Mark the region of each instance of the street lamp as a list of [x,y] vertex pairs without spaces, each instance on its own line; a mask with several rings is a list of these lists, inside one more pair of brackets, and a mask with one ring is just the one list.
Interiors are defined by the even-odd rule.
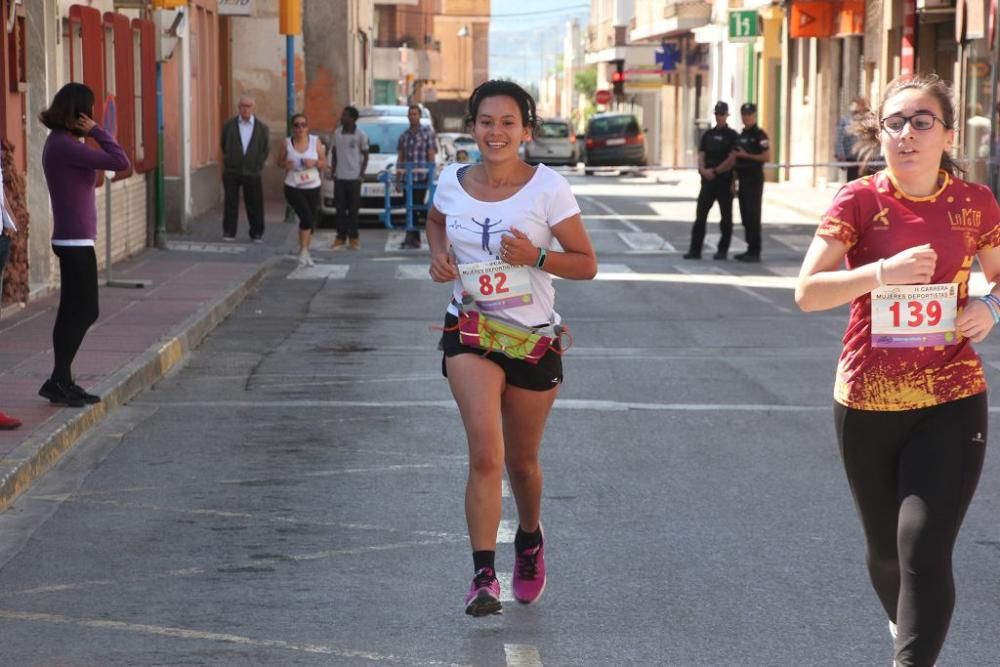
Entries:
[[465,39],[469,37],[471,33],[467,24],[464,24],[458,29],[457,36],[461,39],[459,44],[460,48],[461,78],[459,83],[462,93],[464,94],[466,87],[466,77],[467,65],[464,59],[464,47]]

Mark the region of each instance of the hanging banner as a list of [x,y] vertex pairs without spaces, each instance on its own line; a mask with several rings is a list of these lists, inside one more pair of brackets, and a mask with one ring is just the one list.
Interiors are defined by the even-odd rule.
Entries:
[[789,29],[789,36],[793,38],[830,37],[834,35],[834,11],[836,7],[835,3],[826,1],[793,0],[791,7]]
[[865,13],[865,0],[842,0],[838,3],[836,29],[835,36],[864,35]]
[[985,5],[983,0],[965,0],[965,39],[970,41],[974,40],[986,38],[986,26]]

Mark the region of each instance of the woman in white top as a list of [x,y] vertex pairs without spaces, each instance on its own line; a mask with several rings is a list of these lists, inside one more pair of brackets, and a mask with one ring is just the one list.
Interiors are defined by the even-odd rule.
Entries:
[[316,135],[309,134],[307,120],[304,114],[296,114],[292,119],[292,136],[286,139],[278,156],[278,164],[287,170],[284,191],[287,203],[295,212],[299,220],[299,265],[314,266],[309,252],[311,235],[315,228],[320,203],[321,171],[326,168],[326,159],[325,148]]
[[[536,601],[545,587],[545,570],[540,514],[542,479],[538,456],[544,427],[563,378],[560,353],[551,350],[536,364],[462,344],[456,330],[460,304],[471,295],[479,312],[530,327],[560,324],[554,308],[553,275],[569,279],[592,279],[597,271],[596,257],[580,216],[580,210],[565,179],[545,166],[531,167],[518,158],[518,146],[529,139],[536,124],[535,103],[529,94],[512,82],[487,81],[472,92],[467,119],[484,160],[478,165],[452,165],[441,174],[426,228],[431,252],[430,276],[437,282],[454,282],[453,298],[445,320],[443,369],[459,408],[467,434],[469,453],[469,472],[465,502],[475,573],[465,604],[466,614],[480,616],[501,612],[500,591],[494,566],[497,531],[501,514],[501,484],[505,463],[519,515],[519,527],[515,539],[514,598],[527,605]],[[557,239],[562,251],[548,250]]]

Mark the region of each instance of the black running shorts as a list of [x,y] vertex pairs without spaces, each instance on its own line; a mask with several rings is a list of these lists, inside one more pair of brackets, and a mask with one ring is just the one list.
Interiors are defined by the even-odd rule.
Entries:
[[447,371],[445,358],[467,353],[478,355],[500,366],[504,371],[507,384],[524,389],[536,391],[546,391],[558,386],[563,380],[562,359],[560,353],[550,350],[535,365],[521,360],[512,359],[501,353],[495,352],[486,352],[481,349],[462,344],[457,329],[458,320],[457,316],[447,313],[444,322],[445,331],[441,338],[440,347],[444,353],[442,360],[442,373],[447,378]]

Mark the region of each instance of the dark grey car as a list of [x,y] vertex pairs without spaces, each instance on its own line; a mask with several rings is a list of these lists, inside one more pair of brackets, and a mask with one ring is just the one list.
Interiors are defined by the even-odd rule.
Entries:
[[584,162],[586,167],[609,166],[646,166],[645,139],[637,119],[634,115],[625,113],[603,113],[592,116],[589,120],[585,136],[585,153]]

